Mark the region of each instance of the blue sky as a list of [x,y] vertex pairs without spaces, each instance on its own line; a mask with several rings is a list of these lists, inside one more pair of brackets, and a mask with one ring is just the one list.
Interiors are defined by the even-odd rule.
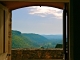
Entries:
[[62,10],[57,8],[44,6],[39,7],[41,6],[30,6],[32,7],[28,7],[17,9],[12,11],[12,30],[17,30],[22,32],[23,33],[30,33],[45,34],[50,35],[50,34],[54,35],[59,34],[63,34],[63,27],[62,14]]

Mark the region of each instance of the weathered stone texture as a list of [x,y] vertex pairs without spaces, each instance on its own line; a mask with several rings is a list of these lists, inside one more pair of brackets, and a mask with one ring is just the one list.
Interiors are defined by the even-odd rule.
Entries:
[[63,59],[63,50],[12,50],[12,56],[11,60],[21,60],[34,59]]

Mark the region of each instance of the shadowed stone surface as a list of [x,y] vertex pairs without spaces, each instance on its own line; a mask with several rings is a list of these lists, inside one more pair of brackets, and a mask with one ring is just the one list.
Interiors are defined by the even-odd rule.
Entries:
[[20,49],[16,50],[12,50],[12,56],[11,60],[26,60],[39,59],[52,59],[50,60],[55,59],[63,59],[63,50],[42,50],[44,49],[40,50],[42,49],[38,50],[34,49],[36,50],[32,49],[34,50],[21,50],[23,49],[19,50]]

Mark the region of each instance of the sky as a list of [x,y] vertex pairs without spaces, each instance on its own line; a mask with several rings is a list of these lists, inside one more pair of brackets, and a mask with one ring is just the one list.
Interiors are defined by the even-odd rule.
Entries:
[[54,35],[58,35],[58,34],[62,35],[63,33],[63,21],[62,16],[63,12],[62,14],[63,10],[57,8],[44,6],[39,7],[41,6],[29,6],[31,7],[26,7],[18,9],[12,11],[12,30],[16,30],[21,32],[24,33],[34,33],[39,34]]

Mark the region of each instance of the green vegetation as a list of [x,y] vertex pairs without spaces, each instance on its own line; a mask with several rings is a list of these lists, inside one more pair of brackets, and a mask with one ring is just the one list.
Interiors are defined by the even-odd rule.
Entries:
[[[22,33],[19,31],[12,30],[12,49],[19,48],[45,48],[43,49],[48,48],[55,48],[56,45],[62,43],[62,39],[61,38],[55,39],[51,37],[51,38],[48,36],[45,37],[45,36],[37,34],[31,33]],[[61,46],[62,45],[57,45],[60,46],[59,48],[61,48]],[[48,38],[49,38],[49,39],[48,40]]]
[[46,44],[48,39],[38,34],[30,33],[26,33],[22,34],[22,35],[28,38],[35,43],[39,45],[43,45]]
[[63,45],[62,44],[58,44],[54,47],[57,48],[63,48]]
[[13,31],[12,29],[12,48],[30,48],[36,46],[34,47],[38,47],[38,45],[34,43],[29,39],[25,37],[20,33],[22,32],[17,31]]

